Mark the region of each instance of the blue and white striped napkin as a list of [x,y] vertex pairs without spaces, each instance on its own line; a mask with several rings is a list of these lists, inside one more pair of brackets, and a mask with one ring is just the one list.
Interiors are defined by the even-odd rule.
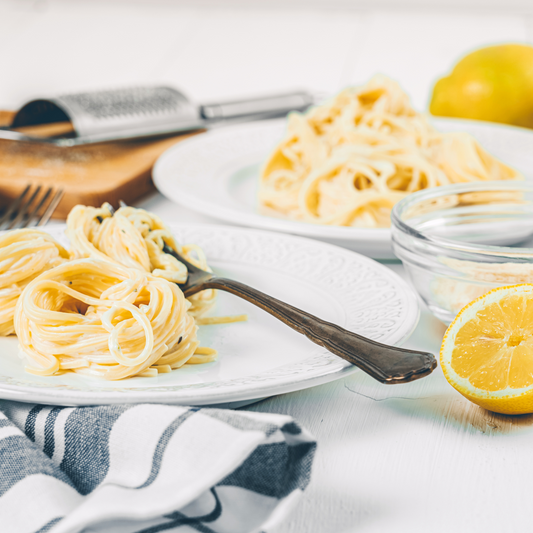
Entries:
[[289,417],[281,415],[151,404],[64,408],[0,401],[0,529],[1,533],[66,532],[148,533],[165,532],[242,533],[267,531],[284,520],[289,509],[308,484],[316,443],[310,435]]

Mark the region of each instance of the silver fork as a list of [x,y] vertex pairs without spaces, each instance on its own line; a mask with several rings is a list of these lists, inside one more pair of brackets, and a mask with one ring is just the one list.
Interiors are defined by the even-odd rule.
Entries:
[[51,186],[47,188],[40,185],[35,186],[28,184],[19,197],[15,199],[0,218],[0,230],[26,228],[32,226],[42,226],[47,223],[60,201],[64,193],[64,189],[57,189]]
[[[367,338],[328,322],[235,280],[219,277],[212,273],[203,270],[190,263],[175,250],[165,243],[162,251],[173,256],[186,266],[189,275],[185,283],[179,285],[186,298],[205,289],[219,289],[239,297],[257,306],[278,319],[316,344],[322,346],[332,353],[357,366],[378,381],[385,384],[407,383],[427,376],[437,367],[436,357],[430,353],[386,345]],[[126,202],[120,201],[120,207],[127,207]],[[109,205],[112,216],[114,209]]]
[[219,277],[212,273],[203,270],[190,263],[177,252],[165,244],[163,252],[172,255],[186,266],[189,274],[186,283],[178,284],[186,297],[206,289],[217,289],[229,292],[257,306],[332,353],[357,366],[375,379],[385,384],[407,383],[427,376],[437,367],[436,358],[430,353],[386,345],[362,336],[319,318],[235,280]]

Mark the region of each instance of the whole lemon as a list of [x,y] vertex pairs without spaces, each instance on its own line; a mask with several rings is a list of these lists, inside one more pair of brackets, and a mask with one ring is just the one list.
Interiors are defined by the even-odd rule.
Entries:
[[430,105],[430,111],[433,115],[473,119],[497,122],[533,128],[533,46],[518,44],[507,44],[488,47],[472,52],[457,63],[450,75],[439,80],[434,88]]

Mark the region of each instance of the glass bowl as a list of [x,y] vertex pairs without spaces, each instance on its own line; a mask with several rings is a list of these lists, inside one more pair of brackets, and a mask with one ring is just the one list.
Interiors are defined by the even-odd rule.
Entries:
[[491,181],[449,185],[428,189],[411,194],[398,203],[391,212],[393,253],[401,260],[412,283],[432,313],[444,323],[449,324],[462,307],[493,288],[524,283],[533,283],[533,181]]

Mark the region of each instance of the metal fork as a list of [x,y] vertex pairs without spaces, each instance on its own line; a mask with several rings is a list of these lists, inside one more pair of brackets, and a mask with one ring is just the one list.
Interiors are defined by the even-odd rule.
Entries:
[[435,357],[430,353],[401,348],[380,343],[347,330],[335,324],[327,322],[315,316],[235,280],[220,277],[199,268],[189,262],[165,243],[163,251],[175,257],[186,266],[189,274],[186,282],[179,285],[186,297],[206,289],[217,289],[229,292],[255,305],[277,318],[288,326],[334,354],[357,366],[375,379],[385,384],[407,383],[424,377],[431,373],[437,366]]
[[24,228],[32,226],[42,226],[47,223],[60,201],[64,193],[64,189],[57,189],[52,186],[46,188],[40,185],[35,186],[28,184],[19,197],[14,200],[9,206],[0,218],[0,230]]
[[[212,273],[198,268],[165,243],[163,249],[165,253],[173,256],[186,266],[188,273],[187,281],[179,285],[186,298],[206,289],[216,289],[226,291],[247,301],[269,313],[296,331],[304,335],[313,342],[325,348],[332,353],[353,364],[378,381],[385,384],[407,383],[427,376],[437,367],[436,357],[431,353],[401,348],[380,343],[347,330],[335,324],[328,322],[240,282],[235,280],[219,277]],[[127,207],[126,202],[120,201],[120,207]],[[109,205],[112,216],[114,209]]]

